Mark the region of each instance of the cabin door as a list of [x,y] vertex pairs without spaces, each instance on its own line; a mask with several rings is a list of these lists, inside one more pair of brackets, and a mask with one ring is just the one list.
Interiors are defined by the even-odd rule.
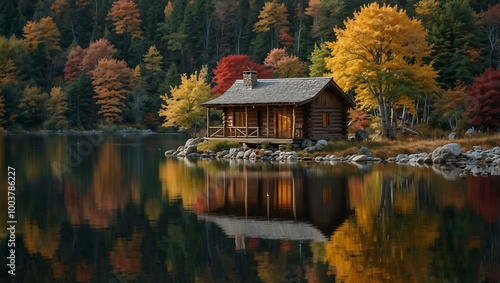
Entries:
[[275,120],[275,136],[278,137],[291,137],[292,135],[292,111],[280,110],[279,109],[276,113]]

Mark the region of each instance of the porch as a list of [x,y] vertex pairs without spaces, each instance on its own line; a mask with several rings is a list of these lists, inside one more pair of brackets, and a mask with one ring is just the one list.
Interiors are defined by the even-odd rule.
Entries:
[[[266,127],[238,126],[213,126],[208,128],[207,139],[212,140],[221,140],[230,139],[234,141],[250,143],[259,143],[266,142],[278,144],[293,143],[300,143],[304,139],[302,127],[296,127],[292,132],[292,128],[287,131],[290,135],[280,136],[276,136]],[[294,137],[290,134],[293,133]]]

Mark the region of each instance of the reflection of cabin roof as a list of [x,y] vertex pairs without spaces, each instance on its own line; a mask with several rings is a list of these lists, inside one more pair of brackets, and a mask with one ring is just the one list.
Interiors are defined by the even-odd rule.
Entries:
[[221,96],[201,104],[204,106],[254,105],[257,104],[303,104],[311,101],[324,89],[328,86],[332,87],[347,101],[350,106],[354,106],[354,102],[334,83],[331,77],[314,77],[312,78],[291,78],[269,79],[258,79],[256,84],[250,89],[243,87],[243,80],[236,80],[234,84]]
[[246,237],[269,239],[298,240],[306,240],[318,242],[325,242],[329,240],[321,231],[311,224],[302,222],[282,221],[276,221],[253,219],[246,219],[218,216],[198,215],[199,219],[212,222],[219,226],[229,237],[234,237],[238,235],[243,235]]

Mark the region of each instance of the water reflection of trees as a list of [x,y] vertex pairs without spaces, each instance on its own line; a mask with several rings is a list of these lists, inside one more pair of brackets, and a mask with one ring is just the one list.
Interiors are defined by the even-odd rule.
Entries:
[[[448,180],[430,169],[380,164],[364,171],[347,164],[304,163],[286,164],[232,162],[174,160],[165,159],[150,147],[129,149],[104,142],[85,158],[78,169],[61,175],[55,174],[46,159],[65,162],[65,152],[50,146],[74,146],[75,138],[55,139],[40,138],[35,148],[18,155],[20,198],[23,202],[18,207],[19,224],[18,233],[19,280],[29,282],[83,282],[133,279],[154,282],[237,282],[243,278],[250,282],[278,282],[284,279],[313,282],[350,281],[365,282],[415,280],[422,282],[454,282],[499,281],[499,210],[498,179],[469,177],[465,180]],[[213,223],[200,221],[195,213],[235,212],[237,201],[230,202],[228,190],[233,190],[233,200],[244,199],[245,193],[241,186],[245,182],[263,192],[247,202],[249,219],[257,211],[267,219],[267,196],[264,192],[266,181],[252,181],[252,176],[269,175],[271,216],[288,217],[290,221],[302,222],[306,219],[317,224],[338,228],[326,235],[327,243],[284,239],[271,240],[255,237],[244,237],[241,251],[236,249],[236,242]],[[321,214],[335,214],[333,202],[322,202],[327,199],[335,200],[336,193],[331,188],[345,187],[344,197],[349,200],[343,208],[354,213],[335,225],[321,224]],[[32,147],[37,143],[24,144],[16,141],[17,145],[6,144],[4,164],[12,157],[12,149]],[[230,185],[214,177],[223,173],[234,182]],[[292,208],[294,201],[304,203],[315,209]],[[293,184],[299,196],[288,193]],[[272,174],[283,181],[270,181]],[[24,163],[34,165],[24,171]],[[2,236],[1,249],[7,249]],[[0,226],[5,231],[5,219]]]

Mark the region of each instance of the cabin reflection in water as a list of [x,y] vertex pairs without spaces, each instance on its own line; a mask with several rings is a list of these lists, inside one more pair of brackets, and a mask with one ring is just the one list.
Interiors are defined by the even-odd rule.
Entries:
[[244,249],[245,238],[296,240],[323,242],[327,241],[333,232],[348,216],[351,212],[349,206],[348,195],[347,176],[337,175],[325,175],[317,174],[306,168],[300,167],[295,164],[247,163],[241,163],[238,170],[232,169],[207,176],[206,211],[200,214],[199,218],[217,224],[230,237],[235,237],[236,249]]

